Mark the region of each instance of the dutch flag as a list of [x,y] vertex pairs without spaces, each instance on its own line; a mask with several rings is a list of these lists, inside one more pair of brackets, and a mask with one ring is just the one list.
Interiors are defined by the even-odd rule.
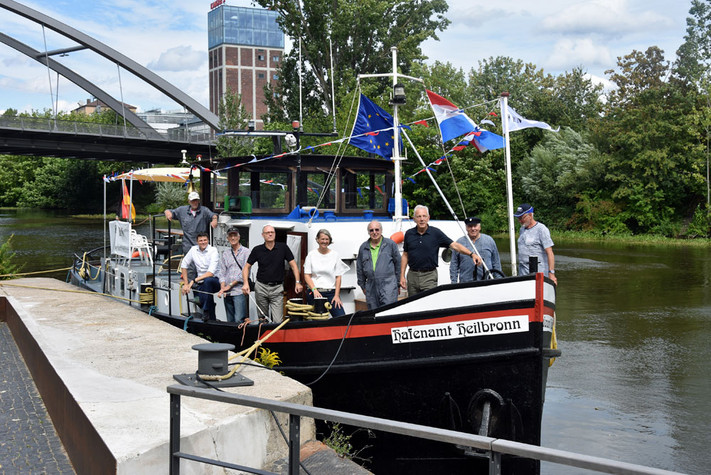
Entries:
[[426,91],[441,132],[443,143],[460,136],[474,131],[478,128],[476,123],[466,115],[463,111],[447,100],[431,91],[427,90]]

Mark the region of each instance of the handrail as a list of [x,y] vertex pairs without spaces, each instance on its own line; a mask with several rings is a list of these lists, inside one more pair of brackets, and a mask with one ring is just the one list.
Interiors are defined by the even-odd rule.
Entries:
[[[489,453],[489,475],[498,475],[501,471],[501,455],[506,454],[608,473],[636,475],[647,474],[661,475],[679,473],[670,471],[598,457],[472,434],[327,409],[280,401],[265,399],[246,395],[178,385],[167,386],[167,391],[171,396],[170,427],[170,474],[179,475],[180,458],[190,459],[225,467],[225,463],[180,452],[180,397],[184,396],[286,413],[290,415],[290,426],[294,424],[299,425],[299,418],[304,417],[340,423],[360,427],[484,450]],[[299,431],[290,427],[289,453],[289,474],[298,474]],[[247,469],[253,473],[269,473],[256,469]]]

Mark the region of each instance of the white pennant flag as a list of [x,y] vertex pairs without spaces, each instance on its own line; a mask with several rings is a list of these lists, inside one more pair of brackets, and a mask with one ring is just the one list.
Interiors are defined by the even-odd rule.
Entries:
[[508,105],[508,128],[509,132],[533,127],[545,129],[557,132],[559,131],[559,126],[557,129],[553,129],[550,125],[544,122],[538,121],[529,120],[523,117],[519,114],[512,108]]

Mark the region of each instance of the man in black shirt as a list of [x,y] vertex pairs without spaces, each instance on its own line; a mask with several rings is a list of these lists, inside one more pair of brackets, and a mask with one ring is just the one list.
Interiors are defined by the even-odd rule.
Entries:
[[271,313],[272,321],[279,323],[283,318],[283,300],[285,271],[284,262],[288,263],[296,279],[295,291],[298,295],[303,289],[300,279],[300,273],[295,261],[293,254],[285,243],[276,242],[276,236],[274,226],[264,225],[262,232],[264,243],[253,248],[243,270],[243,285],[242,290],[244,294],[249,294],[248,278],[251,267],[255,262],[259,264],[255,284],[255,299],[260,317],[267,317],[266,312]]
[[[428,208],[422,205],[417,205],[414,210],[414,220],[417,226],[405,232],[403,253],[401,263],[400,286],[408,291],[408,296],[436,287],[438,280],[437,268],[438,264],[438,251],[440,247],[448,247],[455,251],[471,257],[476,265],[481,265],[481,258],[461,244],[454,241],[448,237],[439,229],[428,224],[430,218]],[[409,264],[410,268],[409,272],[405,272]]]

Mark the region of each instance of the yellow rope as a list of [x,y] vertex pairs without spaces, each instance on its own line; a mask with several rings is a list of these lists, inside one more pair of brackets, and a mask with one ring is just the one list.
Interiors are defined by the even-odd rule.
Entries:
[[227,379],[233,376],[245,360],[248,359],[250,353],[254,351],[278,331],[287,323],[291,320],[287,317],[275,328],[261,339],[256,341],[248,348],[239,352],[228,358],[229,361],[242,356],[242,359],[237,363],[235,365],[231,371],[224,375],[200,375],[200,379],[211,381],[218,381]]
[[91,280],[95,280],[99,277],[101,268],[97,268],[96,276],[91,277],[91,264],[88,263],[86,258],[87,256],[87,252],[84,252],[82,259],[82,263],[81,267],[78,272],[81,277],[86,280],[87,276]]
[[22,273],[6,274],[0,274],[0,278],[11,277],[15,277],[28,275],[32,275],[46,273],[50,273],[69,270],[73,267],[68,267],[49,270],[29,272]]
[[104,296],[116,299],[127,301],[133,303],[142,303],[138,301],[113,295],[100,292],[96,292],[88,290],[80,290],[60,289],[54,288],[33,286],[18,284],[12,284],[5,282],[0,282],[0,287],[4,286],[25,288],[61,292],[76,293],[96,295]]

